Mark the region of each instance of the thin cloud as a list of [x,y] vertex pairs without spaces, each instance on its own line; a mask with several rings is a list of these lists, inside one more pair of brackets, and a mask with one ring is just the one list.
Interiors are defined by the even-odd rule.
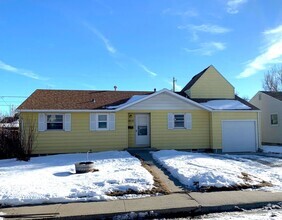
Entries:
[[4,62],[0,60],[0,69],[5,71],[8,72],[14,73],[20,75],[30,78],[38,80],[47,80],[47,78],[44,78],[33,72],[29,70],[26,70],[15,67],[5,63]]
[[[177,91],[181,91],[183,87],[177,84],[177,82],[175,82],[175,90]],[[166,81],[171,87],[172,89],[173,87],[173,82],[172,81],[166,80]]]
[[134,63],[135,63],[142,69],[149,74],[154,77],[156,77],[158,74],[152,71],[146,66],[139,61],[135,59],[132,59]]
[[244,78],[249,77],[253,75],[262,70],[266,69],[272,64],[282,63],[282,25],[281,25],[277,27],[276,28],[267,30],[263,32],[264,40],[267,42],[265,43],[264,48],[260,54],[252,60],[248,62],[248,63],[243,71],[236,77],[239,78]]
[[117,52],[116,48],[113,46],[112,45],[110,41],[98,30],[96,28],[85,22],[81,23],[89,30],[93,33],[101,40],[102,40],[106,48],[109,53],[114,54]]
[[167,8],[163,10],[162,13],[162,14],[167,15],[175,16],[190,17],[196,17],[198,16],[198,12],[192,9],[187,10],[183,11],[173,9],[169,8]]
[[244,4],[247,3],[247,0],[229,0],[227,3],[227,9],[226,9],[229,14],[237,14],[239,11],[239,7]]
[[218,25],[213,25],[207,24],[197,25],[189,24],[187,25],[182,25],[178,26],[178,29],[182,29],[181,30],[185,29],[191,32],[193,36],[193,39],[196,40],[199,38],[198,35],[199,32],[201,32],[213,34],[223,34],[227,33],[231,31],[232,30]]
[[184,49],[186,52],[195,53],[205,56],[210,56],[217,52],[218,51],[222,51],[226,49],[226,47],[224,43],[220,42],[207,42],[205,43],[201,43],[199,48],[193,49],[184,48]]

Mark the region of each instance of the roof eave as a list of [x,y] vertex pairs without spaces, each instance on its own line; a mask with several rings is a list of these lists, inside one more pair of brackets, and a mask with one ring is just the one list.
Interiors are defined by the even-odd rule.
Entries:
[[18,109],[17,112],[20,113],[27,113],[32,112],[41,113],[45,112],[43,113],[61,112],[61,113],[66,112],[116,112],[116,110],[102,109]]
[[200,104],[192,100],[177,94],[178,93],[176,93],[164,88],[164,89],[161,90],[145,97],[144,98],[131,103],[127,105],[120,107],[122,108],[117,108],[116,111],[120,111],[129,107],[136,104],[151,98],[158,95],[162,93],[167,93],[177,98],[190,104],[195,105],[195,106],[208,111],[211,111],[211,109]]

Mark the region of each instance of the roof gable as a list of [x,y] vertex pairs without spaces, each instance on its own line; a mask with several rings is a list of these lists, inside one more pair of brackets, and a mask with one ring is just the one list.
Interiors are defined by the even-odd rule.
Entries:
[[177,94],[167,89],[163,89],[159,91],[150,95],[145,96],[141,99],[137,100],[136,102],[132,102],[127,105],[120,107],[122,108],[117,108],[117,110],[129,109],[140,110],[174,110],[179,109],[183,110],[184,109],[197,110],[201,109],[208,110],[209,112],[210,109],[192,100]]
[[227,99],[234,99],[235,95],[234,92],[234,88],[215,68],[211,65],[195,76],[192,79],[184,88],[181,92],[184,93],[193,99],[196,98],[213,98],[218,99],[222,98]]
[[278,92],[266,91],[260,91],[263,93],[276,99],[280,101],[282,101],[282,92]]
[[210,66],[206,68],[199,73],[194,76],[186,85],[180,92],[184,92],[190,89],[197,81],[205,72]]

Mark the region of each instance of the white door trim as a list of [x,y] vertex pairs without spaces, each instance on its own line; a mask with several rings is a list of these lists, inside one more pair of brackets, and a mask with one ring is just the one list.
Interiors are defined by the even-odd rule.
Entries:
[[148,113],[142,113],[138,114],[135,114],[135,145],[138,146],[142,147],[146,147],[150,146],[150,124],[150,114]]

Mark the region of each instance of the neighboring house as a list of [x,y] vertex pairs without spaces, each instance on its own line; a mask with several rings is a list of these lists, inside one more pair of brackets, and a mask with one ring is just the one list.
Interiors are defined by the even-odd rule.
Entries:
[[0,129],[2,129],[17,130],[19,127],[19,119],[16,117],[4,117],[0,122]]
[[139,91],[88,91],[66,90],[37,90],[19,106],[18,110],[23,123],[23,127],[27,127],[31,122],[35,124],[37,132],[34,153],[38,154],[94,151],[113,150],[120,150],[130,147],[153,147],[159,149],[193,149],[229,152],[256,151],[260,144],[259,115],[258,109],[234,94],[234,88],[212,65],[196,75],[180,92],[175,92],[165,89],[155,92],[149,91],[145,92]]
[[250,101],[250,102],[261,110],[261,131],[262,141],[263,143],[282,144],[282,92],[273,92],[259,91]]

